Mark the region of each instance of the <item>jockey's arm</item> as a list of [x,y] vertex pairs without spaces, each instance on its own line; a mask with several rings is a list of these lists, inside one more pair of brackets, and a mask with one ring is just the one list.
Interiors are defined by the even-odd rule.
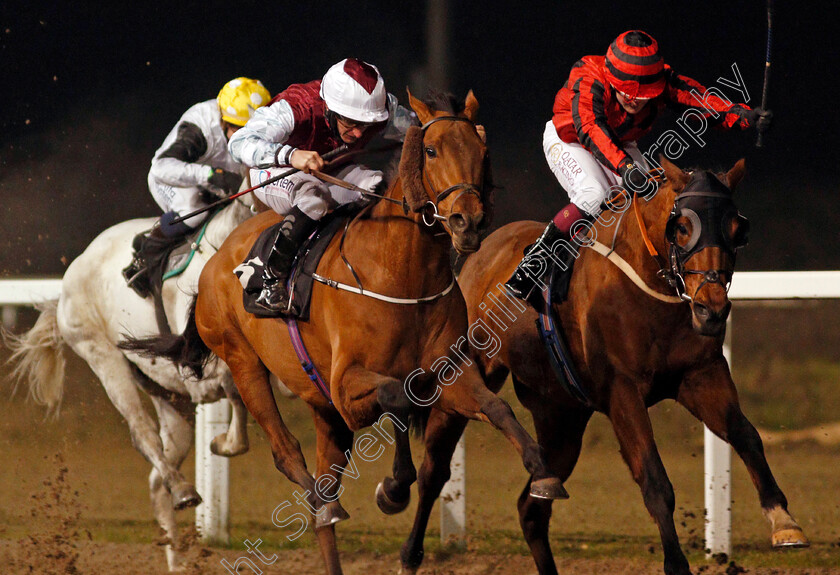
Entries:
[[198,162],[207,151],[207,140],[201,129],[195,124],[183,120],[178,126],[176,138],[168,148],[160,153],[152,160],[151,175],[157,180],[165,184],[177,187],[206,186],[213,171],[212,166]]
[[573,86],[576,94],[572,102],[572,115],[579,142],[603,165],[621,175],[633,163],[632,159],[624,150],[620,140],[608,123],[608,119],[605,112],[604,97],[604,84],[592,78],[584,78]]
[[750,127],[750,107],[744,103],[732,103],[717,87],[707,88],[695,80],[686,76],[679,75],[666,65],[666,94],[669,107],[680,113],[688,109],[694,110],[705,118],[710,125],[717,126],[727,129],[744,129]]
[[285,100],[280,100],[269,106],[264,106],[256,110],[250,120],[229,139],[228,148],[234,160],[253,168],[270,168],[277,165],[292,164],[291,155],[296,149],[291,146],[285,145],[295,126],[294,117],[291,107]]
[[399,104],[395,95],[388,93],[387,104],[389,115],[386,126],[382,133],[382,137],[387,139],[400,141],[404,140],[405,134],[410,126],[419,126],[420,124],[415,112]]

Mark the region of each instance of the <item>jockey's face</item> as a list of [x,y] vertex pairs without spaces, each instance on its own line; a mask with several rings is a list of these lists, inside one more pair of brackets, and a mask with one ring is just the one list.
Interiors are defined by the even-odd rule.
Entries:
[[361,137],[370,124],[355,121],[336,114],[336,123],[340,139],[347,144],[353,144]]
[[650,98],[638,98],[632,99],[623,93],[615,89],[616,98],[624,110],[629,114],[633,115],[638,113],[650,102]]
[[229,141],[233,134],[237,132],[241,127],[224,121],[222,123],[223,130],[226,138]]

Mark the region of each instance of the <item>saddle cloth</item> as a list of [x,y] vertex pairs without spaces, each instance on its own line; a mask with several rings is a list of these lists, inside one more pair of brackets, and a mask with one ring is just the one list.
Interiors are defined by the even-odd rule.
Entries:
[[[313,280],[312,276],[316,271],[319,262],[334,235],[354,214],[344,209],[338,209],[324,217],[315,231],[301,247],[294,261],[289,282],[293,289],[291,313],[282,316],[288,318],[296,318],[302,321],[308,320]],[[273,241],[282,221],[265,229],[256,240],[243,263],[233,269],[243,288],[243,303],[245,310],[259,317],[275,317],[255,303],[263,287],[263,270],[273,245]]]

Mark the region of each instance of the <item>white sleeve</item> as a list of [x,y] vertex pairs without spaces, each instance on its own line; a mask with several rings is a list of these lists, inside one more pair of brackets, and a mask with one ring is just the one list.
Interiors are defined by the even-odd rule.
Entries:
[[253,168],[269,168],[275,166],[275,157],[279,158],[281,163],[287,163],[294,148],[285,145],[295,126],[293,113],[290,104],[284,100],[280,100],[271,105],[258,108],[246,125],[237,131],[231,138],[228,144],[228,148],[235,161]]
[[389,113],[389,117],[388,122],[382,136],[387,139],[403,141],[408,128],[413,125],[419,126],[419,121],[415,113],[411,110],[400,105],[397,99],[394,95],[389,93],[387,102]]

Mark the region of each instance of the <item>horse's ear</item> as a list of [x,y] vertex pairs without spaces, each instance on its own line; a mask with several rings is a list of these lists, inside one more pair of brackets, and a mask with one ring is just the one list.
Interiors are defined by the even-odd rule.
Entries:
[[681,169],[666,158],[664,154],[660,154],[659,160],[667,179],[670,183],[674,192],[679,193],[685,186],[689,180],[689,176]]
[[422,125],[432,119],[433,113],[431,109],[421,100],[414,97],[408,88],[407,90],[410,106],[416,113]]
[[478,112],[479,106],[478,102],[472,90],[469,90],[465,100],[465,107],[463,111],[464,114],[470,121],[475,122],[476,117]]
[[736,187],[743,178],[745,174],[745,159],[741,158],[726,174],[726,181],[727,185],[731,191],[734,191]]

